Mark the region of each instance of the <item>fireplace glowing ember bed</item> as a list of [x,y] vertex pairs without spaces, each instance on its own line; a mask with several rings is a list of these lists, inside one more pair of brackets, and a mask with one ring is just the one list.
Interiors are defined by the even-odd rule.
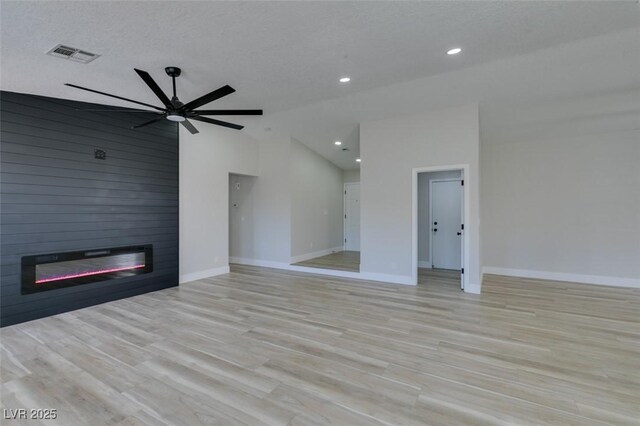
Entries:
[[22,256],[22,281],[21,290],[22,294],[26,294],[55,289],[127,277],[135,275],[153,272],[153,254],[152,245],[136,246],[124,247],[26,256]]

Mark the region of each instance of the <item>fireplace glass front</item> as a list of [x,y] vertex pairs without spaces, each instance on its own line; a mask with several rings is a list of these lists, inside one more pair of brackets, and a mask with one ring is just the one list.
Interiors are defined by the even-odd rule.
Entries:
[[113,248],[83,251],[27,256],[22,257],[22,293],[24,294],[120,278],[151,272],[153,270],[152,251],[152,245]]

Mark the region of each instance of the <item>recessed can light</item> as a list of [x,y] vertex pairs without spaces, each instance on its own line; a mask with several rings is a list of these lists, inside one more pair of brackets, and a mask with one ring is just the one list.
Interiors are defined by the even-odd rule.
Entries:
[[359,159],[358,157],[355,161],[360,163],[361,161],[360,157]]
[[335,141],[334,144],[338,146],[342,145],[342,142],[340,141]]
[[449,55],[455,55],[461,52],[463,50],[460,48],[454,48],[447,51],[448,56]]
[[350,82],[351,78],[349,77],[343,77],[339,79],[340,83],[346,83]]

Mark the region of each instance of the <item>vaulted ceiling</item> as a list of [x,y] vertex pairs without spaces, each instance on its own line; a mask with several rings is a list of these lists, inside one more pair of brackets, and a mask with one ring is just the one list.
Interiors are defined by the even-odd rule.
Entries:
[[[347,2],[184,2],[47,2],[3,1],[1,5],[1,64],[0,87],[4,90],[124,106],[129,104],[66,87],[62,83],[69,82],[153,103],[158,102],[133,71],[134,67],[148,70],[165,91],[170,91],[170,80],[163,72],[164,66],[175,65],[184,69],[178,81],[178,91],[182,100],[187,101],[224,84],[231,84],[238,92],[215,103],[216,108],[265,108],[265,118],[233,119],[255,129],[264,127],[270,117],[335,99],[348,99],[377,88],[426,77],[452,72],[513,56],[523,55],[553,46],[637,26],[640,8],[636,2]],[[323,141],[300,134],[293,135],[343,168],[353,168],[353,158],[332,150],[324,152],[320,144],[331,144],[333,139],[352,140],[353,155],[357,155],[357,123],[329,114],[325,117],[307,116],[307,121],[323,127]],[[58,42],[103,55],[92,63],[85,65],[45,55]],[[462,47],[463,53],[450,57],[444,52],[453,47]],[[337,79],[346,75],[353,77],[349,84],[339,84]],[[369,102],[385,104],[384,97]]]

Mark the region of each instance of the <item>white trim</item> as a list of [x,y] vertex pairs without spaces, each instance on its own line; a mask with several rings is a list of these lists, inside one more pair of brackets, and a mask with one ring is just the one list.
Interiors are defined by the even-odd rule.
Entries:
[[230,263],[278,269],[320,275],[331,276],[361,280],[377,281],[387,283],[409,285],[415,285],[412,281],[412,277],[408,276],[384,274],[361,272],[344,271],[316,268],[291,265],[283,262],[267,261],[247,258],[229,257]]
[[318,251],[295,256],[291,257],[290,262],[291,264],[300,262],[322,256],[328,255],[334,253],[343,251],[343,245],[335,247]]
[[390,283],[415,286],[417,284],[413,282],[413,278],[411,276],[397,275],[385,274],[366,272],[362,272],[358,279]]
[[227,266],[223,266],[215,268],[197,272],[185,274],[179,277],[179,283],[181,284],[192,281],[208,278],[229,273],[230,269],[228,265]]
[[462,286],[464,291],[472,293],[476,293],[476,286],[478,286],[477,292],[479,292],[479,284],[475,284],[469,282],[470,272],[469,263],[471,258],[470,254],[470,239],[465,234],[475,225],[471,222],[470,215],[470,186],[468,180],[470,175],[468,164],[461,164],[457,165],[438,166],[417,168],[412,168],[412,284],[417,285],[418,279],[418,173],[446,171],[455,170],[462,170],[462,179],[466,181],[463,187],[464,196],[463,200],[464,212],[463,222],[465,225],[465,229],[463,233],[463,266],[465,273],[462,277]]
[[246,258],[238,257],[230,257],[229,260],[230,263],[253,266],[272,268],[279,269],[288,269],[290,265],[284,262],[279,262],[262,260]]
[[537,279],[570,282],[592,285],[615,286],[619,287],[640,288],[640,279],[616,277],[565,273],[534,270],[525,270],[487,266],[483,268],[483,274],[491,274],[516,277]]
[[476,283],[468,282],[465,286],[464,292],[466,293],[479,294],[481,293],[481,288],[480,284]]
[[418,262],[418,266],[419,268],[423,268],[432,269],[432,264],[430,260],[425,260],[427,261],[422,260],[419,260]]
[[[463,179],[463,177],[459,178],[453,178],[431,179],[428,180],[429,188],[429,220],[428,224],[429,230],[428,234],[429,252],[431,259],[433,259],[433,233],[431,230],[434,222],[433,219],[433,183],[442,182],[456,181],[461,182]],[[462,213],[461,217],[464,216],[464,203],[462,203]],[[464,243],[464,234],[460,237],[462,237]],[[460,262],[463,264],[463,261]],[[432,265],[433,268],[433,262]]]

